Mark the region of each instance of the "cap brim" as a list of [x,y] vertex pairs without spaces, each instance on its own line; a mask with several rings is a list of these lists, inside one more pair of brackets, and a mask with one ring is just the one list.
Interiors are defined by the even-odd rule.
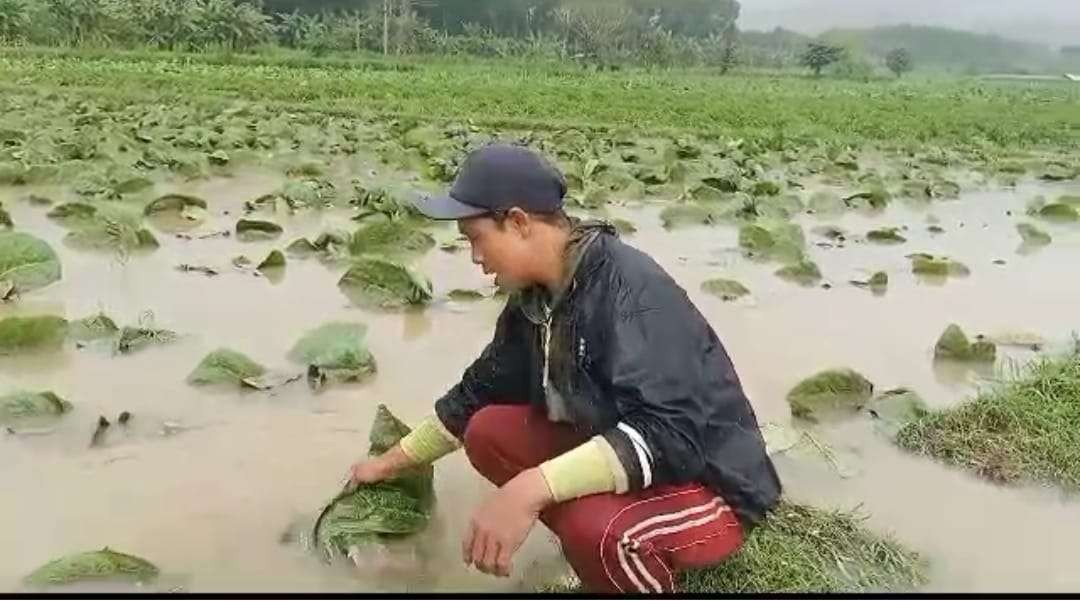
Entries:
[[456,220],[479,216],[489,212],[487,209],[476,207],[462,203],[448,195],[423,196],[414,201],[416,208],[427,217],[437,220]]

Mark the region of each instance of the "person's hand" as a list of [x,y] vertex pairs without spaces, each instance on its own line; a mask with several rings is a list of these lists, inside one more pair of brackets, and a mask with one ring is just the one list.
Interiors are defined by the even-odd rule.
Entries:
[[348,483],[352,485],[377,483],[395,477],[399,472],[412,466],[412,462],[400,446],[396,446],[378,457],[364,459],[352,465],[347,475]]
[[537,521],[540,511],[553,502],[550,490],[539,469],[533,468],[521,473],[497,491],[478,507],[470,523],[468,532],[463,542],[463,559],[466,565],[473,565],[482,572],[501,577],[509,577],[512,570],[512,559]]
[[376,483],[390,478],[390,474],[380,457],[376,457],[359,461],[351,466],[349,470],[348,476],[350,484],[365,484]]

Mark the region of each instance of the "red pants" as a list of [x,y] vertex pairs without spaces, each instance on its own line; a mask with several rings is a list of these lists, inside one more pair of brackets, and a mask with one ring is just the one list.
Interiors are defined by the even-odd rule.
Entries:
[[[728,505],[711,490],[698,484],[681,486],[656,486],[622,495],[611,493],[593,495],[551,506],[541,514],[541,521],[560,538],[562,549],[587,591],[595,593],[616,593],[675,592],[674,574],[682,570],[703,567],[719,563],[739,548],[743,541],[742,527]],[[570,425],[553,423],[532,407],[519,405],[490,405],[472,416],[465,434],[465,449],[470,460],[479,472],[496,485],[501,486],[523,470],[534,467],[585,442],[587,438]]]

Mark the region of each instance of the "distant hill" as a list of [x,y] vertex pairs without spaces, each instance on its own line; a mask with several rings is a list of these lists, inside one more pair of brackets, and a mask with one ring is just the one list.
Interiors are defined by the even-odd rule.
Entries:
[[997,35],[976,33],[940,27],[909,25],[899,25],[857,29],[831,29],[819,37],[875,57],[883,57],[893,48],[907,48],[912,55],[917,68],[967,73],[1035,73],[1061,69],[1061,55],[1048,47],[1009,39]]

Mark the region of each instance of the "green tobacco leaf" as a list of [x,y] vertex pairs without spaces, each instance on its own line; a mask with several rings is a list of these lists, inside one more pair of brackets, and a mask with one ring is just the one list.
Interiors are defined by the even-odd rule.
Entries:
[[290,359],[308,366],[310,375],[313,371],[335,381],[356,381],[364,379],[374,373],[377,369],[375,360],[366,345],[367,326],[359,323],[329,322],[307,333],[294,345],[289,354]]
[[423,254],[435,246],[435,240],[427,233],[410,224],[405,220],[398,219],[374,223],[360,228],[351,237],[349,244],[349,252],[355,256],[368,255],[379,255],[391,257],[404,257]]
[[166,344],[174,341],[177,337],[176,333],[170,330],[158,329],[147,327],[123,327],[117,342],[117,351],[123,354],[128,354],[136,352],[154,344]]
[[432,284],[425,276],[402,264],[394,261],[375,257],[363,257],[354,260],[352,265],[339,282],[339,288],[354,304],[365,307],[388,308],[399,308],[411,305],[426,305],[433,297]]
[[26,420],[31,420],[55,418],[71,411],[72,405],[51,391],[33,393],[22,391],[0,396],[0,424],[9,424]]
[[704,292],[720,298],[725,301],[730,301],[737,300],[751,293],[744,285],[737,281],[728,279],[718,278],[710,280],[704,282],[701,287]]
[[67,336],[68,322],[61,318],[53,316],[38,316],[36,317],[10,317],[0,321],[0,355],[43,350],[55,350],[60,348]]
[[207,355],[191,373],[187,378],[187,382],[194,385],[207,385],[230,384],[240,385],[246,379],[258,378],[266,373],[266,369],[261,365],[241,353],[228,349],[218,349]]
[[62,273],[60,261],[56,253],[46,242],[27,234],[19,232],[0,232],[0,280],[10,281],[18,291],[26,292],[46,286],[59,280]]
[[[386,537],[398,538],[417,533],[425,529],[430,521],[435,500],[433,485],[433,468],[429,465],[412,469],[392,480],[346,488],[325,507],[315,522],[312,538],[318,550],[322,551],[328,559],[348,554],[352,548],[379,543]],[[369,455],[378,455],[391,448],[410,432],[409,428],[392,414],[385,405],[379,405],[371,431]]]
[[68,330],[68,336],[73,340],[81,342],[86,342],[108,338],[111,338],[118,335],[120,330],[115,322],[104,313],[70,322]]
[[159,572],[158,568],[146,560],[135,556],[113,551],[107,548],[101,550],[67,556],[50,562],[42,566],[26,577],[26,583],[35,586],[64,585],[89,581],[123,580],[141,582],[147,582],[156,578]]
[[276,238],[283,233],[283,228],[279,225],[270,221],[240,219],[236,225],[236,230],[237,238],[242,241],[251,241],[268,240]]
[[832,412],[845,411],[853,412],[870,400],[874,388],[872,383],[856,371],[849,369],[834,369],[824,371],[802,381],[788,393],[787,399],[794,416],[810,419],[817,419]]

